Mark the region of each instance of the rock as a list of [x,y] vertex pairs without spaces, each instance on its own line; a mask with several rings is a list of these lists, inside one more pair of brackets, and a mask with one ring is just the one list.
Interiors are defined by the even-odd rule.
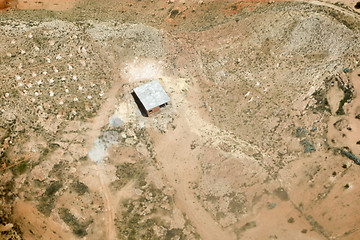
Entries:
[[349,123],[348,120],[344,119],[341,119],[336,122],[334,124],[335,129],[338,129],[336,130],[341,131],[343,129],[347,128]]
[[268,209],[272,209],[276,207],[278,205],[274,202],[270,203],[268,203]]
[[13,224],[9,223],[4,226],[0,226],[0,232],[5,232],[9,231],[13,228]]
[[358,165],[360,165],[360,158],[356,156],[350,151],[349,151],[342,149],[341,152],[341,154],[347,157],[352,160]]
[[11,111],[5,111],[2,116],[4,120],[8,123],[13,123],[15,122],[17,117],[16,118],[16,114]]

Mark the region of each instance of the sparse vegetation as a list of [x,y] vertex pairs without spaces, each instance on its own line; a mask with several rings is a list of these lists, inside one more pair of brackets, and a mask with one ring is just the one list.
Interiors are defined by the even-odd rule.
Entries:
[[[55,235],[63,239],[79,238],[98,239],[102,238],[135,239],[205,239],[258,238],[258,234],[271,239],[285,239],[301,232],[315,238],[354,237],[359,224],[350,219],[360,209],[350,200],[357,196],[355,163],[360,164],[358,150],[345,147],[360,143],[358,136],[346,143],[357,130],[353,122],[360,118],[354,99],[360,96],[351,76],[358,76],[360,27],[358,16],[343,3],[278,2],[220,1],[176,1],[171,0],[145,1],[102,1],[88,0],[87,5],[80,1],[74,9],[59,13],[55,11],[17,11],[1,13],[0,30],[0,149],[0,235],[50,239]],[[130,94],[134,87],[159,76],[173,103],[163,112],[150,118],[142,118]],[[260,216],[265,214],[277,225],[285,224],[286,228],[265,228]],[[89,153],[95,139],[101,140],[98,162]],[[344,94],[334,101],[329,91],[337,82]],[[120,118],[116,127],[108,123],[112,113]],[[71,231],[60,231],[61,225],[66,224]],[[13,224],[11,230],[1,231],[9,223]]]
[[20,159],[21,163],[16,165],[15,167],[11,168],[14,175],[19,175],[23,174],[28,170],[29,166],[28,163],[29,165],[28,161],[24,161],[24,159]]
[[90,220],[86,222],[81,222],[72,214],[71,213],[69,209],[65,208],[60,208],[59,211],[59,215],[62,220],[72,229],[74,234],[80,237],[83,237],[87,235],[87,231],[86,230],[88,226],[92,223],[92,220]]
[[316,90],[312,95],[316,101],[316,109],[319,111],[326,111],[330,113],[331,115],[331,110],[329,105],[328,100],[326,97],[326,90],[324,89],[318,89],[320,90]]
[[87,192],[89,192],[89,190],[88,186],[81,182],[77,180],[75,181],[71,184],[71,187],[80,195],[82,195],[86,193]]
[[118,166],[117,167],[116,173],[117,179],[112,184],[112,186],[116,189],[120,189],[128,183],[129,181],[134,180],[136,181],[138,187],[139,186],[140,187],[145,185],[146,184],[145,179],[146,174],[145,173],[145,163],[141,161],[139,161],[135,163],[125,163]]
[[343,88],[344,93],[344,97],[343,98],[340,102],[338,110],[336,112],[337,115],[343,115],[345,114],[344,109],[344,104],[350,102],[351,102],[351,101],[353,97],[353,93],[351,88]]
[[[183,229],[175,228],[170,228],[170,223],[167,219],[171,214],[173,206],[173,202],[172,197],[163,193],[163,191],[157,188],[153,184],[149,184],[142,192],[141,197],[137,200],[128,199],[123,204],[123,209],[125,209],[117,219],[116,221],[116,225],[118,229],[119,239],[176,239],[174,238],[184,239],[190,236],[197,238],[197,235],[192,231],[194,230],[189,231],[191,226],[187,222],[186,226],[188,234],[184,233]],[[158,229],[155,232],[154,229]]]
[[46,190],[42,195],[40,198],[39,203],[38,207],[37,205],[38,210],[46,216],[49,217],[54,207],[54,202],[56,198],[55,194],[57,193],[59,189],[63,186],[62,182],[58,181],[55,181],[50,184]]

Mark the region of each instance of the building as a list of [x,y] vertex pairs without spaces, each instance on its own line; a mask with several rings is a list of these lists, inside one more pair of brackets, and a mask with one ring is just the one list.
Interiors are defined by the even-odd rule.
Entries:
[[160,110],[160,108],[165,107],[170,101],[170,99],[158,80],[154,80],[150,82],[149,82],[134,89],[133,95],[136,102],[140,110],[142,111],[143,115],[150,116]]

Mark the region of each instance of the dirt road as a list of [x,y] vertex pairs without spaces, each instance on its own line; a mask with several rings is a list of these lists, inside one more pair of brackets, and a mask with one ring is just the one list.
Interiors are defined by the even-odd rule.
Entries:
[[[193,139],[204,137],[213,142],[212,136],[216,136],[224,139],[218,130],[202,121],[200,116],[195,116],[193,111],[189,110],[187,105],[181,112],[185,113],[176,120],[177,130],[169,132],[165,135],[159,135],[153,136],[156,140],[154,144],[158,159],[163,166],[162,173],[176,191],[175,198],[175,204],[187,217],[196,228],[202,239],[236,239],[235,234],[221,227],[213,218],[210,213],[205,210],[200,201],[196,199],[189,183],[192,181],[196,182],[201,174],[200,167],[200,163],[192,153],[187,151]],[[108,94],[107,100],[101,107],[97,116],[89,124],[88,137],[88,149],[90,149],[95,139],[100,136],[102,128],[114,111],[114,107],[116,103],[116,94],[121,86],[121,79],[115,79],[114,84]],[[98,164],[97,169],[99,180],[101,184],[102,194],[105,203],[106,219],[106,235],[107,239],[113,239],[116,235],[114,225],[114,203],[112,199],[111,193],[108,187],[109,183],[104,176],[105,172],[105,166]],[[310,1],[311,4],[324,6],[332,8],[343,13],[358,17],[358,15],[331,4],[317,1]],[[251,149],[258,152],[258,149],[238,139],[235,139],[238,144],[242,146],[238,148]],[[234,153],[238,157],[245,153],[239,150]],[[168,148],[168,146],[178,146],[175,148]]]
[[[93,146],[96,139],[101,136],[101,128],[109,123],[110,116],[114,113],[117,101],[116,96],[122,84],[122,82],[118,74],[115,74],[111,76],[113,80],[113,84],[110,90],[105,97],[106,101],[102,104],[98,112],[97,116],[92,119],[88,122],[86,127],[87,131],[85,134],[87,136],[86,147],[89,151]],[[116,234],[114,221],[115,215],[115,211],[114,202],[109,187],[110,182],[106,177],[106,166],[102,162],[98,163],[94,163],[99,181],[100,185],[101,193],[104,203],[106,217],[106,221],[104,225],[106,234],[106,239],[111,240],[116,239]]]
[[312,1],[299,1],[302,2],[307,2],[314,5],[321,6],[325,6],[341,12],[347,15],[349,15],[355,18],[359,18],[360,16],[360,11],[359,13],[353,12],[341,7],[335,5],[331,3],[319,1],[310,0]]

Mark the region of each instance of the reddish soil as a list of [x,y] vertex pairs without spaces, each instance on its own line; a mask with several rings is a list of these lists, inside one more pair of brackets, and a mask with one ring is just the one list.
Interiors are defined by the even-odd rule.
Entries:
[[16,4],[17,9],[25,10],[26,9],[44,9],[48,10],[59,11],[70,10],[74,5],[77,0],[44,0],[40,1],[36,0],[17,0],[17,6]]
[[11,8],[24,10],[29,9],[44,9],[48,10],[59,11],[70,10],[74,5],[77,0],[44,0],[40,1],[36,0],[0,0],[0,10],[7,10],[11,9]]
[[[76,0],[19,0],[15,2],[0,1],[1,9],[17,8],[21,10],[42,9],[67,12],[63,13],[44,11],[16,11],[2,15],[12,21],[0,21],[0,72],[2,76],[0,91],[0,131],[2,168],[0,172],[0,215],[4,228],[12,223],[24,239],[203,239],[207,240],[262,239],[285,239],[348,240],[359,239],[359,194],[358,179],[360,168],[350,158],[340,154],[339,149],[351,149],[356,156],[360,156],[359,143],[360,86],[358,14],[341,6],[326,2],[296,3],[255,0],[242,1],[130,0],[86,1],[74,8]],[[150,119],[142,117],[131,95],[133,88],[157,78],[171,98],[171,104]],[[21,17],[23,13],[43,14],[46,18],[32,22],[12,20],[13,12]],[[344,115],[335,114],[345,95],[341,83],[352,87],[353,98],[344,103]],[[116,115],[122,120],[121,126],[113,126],[108,119]],[[99,143],[100,159],[91,158],[95,143]],[[338,77],[339,86],[328,81],[330,77]],[[343,65],[352,70],[344,74]],[[345,1],[349,6],[355,2]]]
[[0,0],[0,11],[3,10],[7,10],[15,6],[15,1],[17,0]]

